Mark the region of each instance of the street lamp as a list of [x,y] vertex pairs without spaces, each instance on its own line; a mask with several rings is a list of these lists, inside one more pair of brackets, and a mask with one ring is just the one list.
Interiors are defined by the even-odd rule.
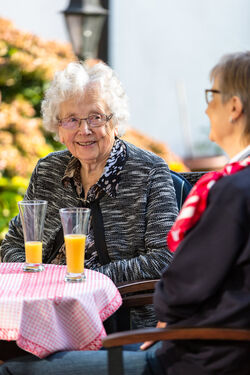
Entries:
[[76,55],[80,58],[84,60],[90,58],[98,58],[98,45],[100,38],[103,25],[107,14],[107,10],[102,7],[99,0],[70,0],[69,6],[63,11],[67,27],[73,48]]

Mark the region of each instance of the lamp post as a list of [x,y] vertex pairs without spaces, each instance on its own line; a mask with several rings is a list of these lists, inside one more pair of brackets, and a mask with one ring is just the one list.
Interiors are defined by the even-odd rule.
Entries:
[[98,44],[100,39],[101,33],[105,19],[107,14],[107,10],[102,7],[99,0],[70,0],[68,7],[63,11],[67,27],[73,48],[76,55],[80,58],[84,60],[90,58],[98,58]]

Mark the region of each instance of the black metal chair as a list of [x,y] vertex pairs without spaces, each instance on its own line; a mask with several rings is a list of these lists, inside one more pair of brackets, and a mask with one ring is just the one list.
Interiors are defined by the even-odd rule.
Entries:
[[182,172],[179,174],[185,178],[185,179],[189,181],[191,185],[193,185],[205,174],[209,172],[203,171],[199,171],[201,172],[195,171],[197,172]]
[[175,190],[177,202],[178,209],[180,210],[184,202],[192,187],[192,184],[181,174],[171,170],[171,175],[173,182]]

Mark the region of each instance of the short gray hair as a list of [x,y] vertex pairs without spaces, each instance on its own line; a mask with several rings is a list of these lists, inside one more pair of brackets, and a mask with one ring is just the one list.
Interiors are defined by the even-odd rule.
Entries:
[[128,105],[128,99],[123,88],[121,83],[112,69],[104,63],[98,63],[91,67],[87,66],[82,62],[73,62],[68,64],[64,70],[56,72],[52,81],[48,89],[46,90],[44,99],[42,102],[41,107],[43,122],[45,129],[56,134],[56,139],[58,139],[58,117],[60,104],[77,95],[83,95],[88,85],[94,83],[98,84],[101,96],[113,114],[113,121],[117,128],[119,136],[123,134],[127,125],[129,116]]
[[250,134],[250,51],[228,54],[222,57],[218,64],[214,66],[210,73],[210,78],[212,82],[216,78],[218,78],[219,85],[219,89],[222,95],[222,101],[225,102],[229,100],[234,95],[239,97],[242,103],[245,117],[246,120],[245,123],[244,135],[249,138]]

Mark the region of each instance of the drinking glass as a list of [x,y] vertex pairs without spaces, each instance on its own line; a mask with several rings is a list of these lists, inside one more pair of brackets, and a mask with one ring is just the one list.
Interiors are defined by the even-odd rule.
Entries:
[[86,208],[64,208],[60,210],[60,215],[63,227],[65,244],[66,252],[66,256],[67,272],[65,278],[65,282],[80,282],[85,279],[84,270],[85,246],[86,237],[88,229],[89,218],[90,214],[90,209]]
[[38,272],[44,270],[44,267],[42,263],[42,242],[44,223],[46,212],[48,202],[44,200],[29,200],[25,201],[18,202],[18,204],[21,220],[23,229],[25,248],[25,264],[22,271],[31,272]]

